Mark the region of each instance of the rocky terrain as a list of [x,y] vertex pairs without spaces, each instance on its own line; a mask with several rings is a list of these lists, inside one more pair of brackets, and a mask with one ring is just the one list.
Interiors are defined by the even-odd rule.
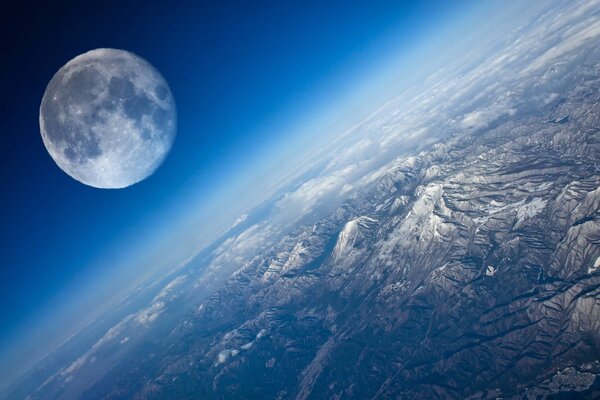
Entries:
[[248,218],[190,264],[162,277],[135,306],[135,312],[125,312],[74,359],[46,362],[46,376],[29,377],[30,389],[14,392],[34,398],[137,399],[486,399],[599,398],[600,390],[600,64],[598,3],[558,3],[538,15],[536,22],[519,30],[488,57],[394,100],[332,146],[344,150],[309,166],[321,174],[297,183],[262,210],[259,217]]
[[600,178],[598,166],[600,108],[593,95],[583,108],[584,99],[600,87],[572,96],[579,103],[576,110],[568,100],[551,108],[546,115],[531,116],[517,125],[511,120],[487,131],[433,146],[431,150],[396,161],[371,190],[345,203],[333,214],[282,239],[269,253],[256,258],[233,276],[222,289],[201,304],[166,340],[173,345],[165,354],[158,377],[138,393],[138,398],[184,397],[199,392],[202,397],[297,398],[529,398],[574,391],[592,399],[600,395]]

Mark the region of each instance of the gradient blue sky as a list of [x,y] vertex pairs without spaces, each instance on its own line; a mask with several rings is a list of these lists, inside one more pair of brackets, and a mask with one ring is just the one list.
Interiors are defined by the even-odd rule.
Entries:
[[[41,337],[59,337],[61,332],[102,304],[105,298],[146,272],[176,262],[169,238],[185,235],[191,245],[216,229],[216,221],[229,224],[238,217],[236,205],[255,195],[256,183],[274,179],[286,160],[307,153],[325,131],[333,135],[386,100],[384,88],[392,81],[401,84],[403,77],[428,66],[414,64],[411,58],[432,41],[442,42],[444,29],[457,29],[458,20],[464,35],[472,30],[468,23],[486,23],[464,17],[475,10],[476,1],[317,1],[177,2],[117,1],[25,4],[3,11],[1,28],[5,48],[0,77],[2,84],[0,131],[3,139],[0,161],[2,192],[0,198],[2,262],[0,268],[0,355]],[[62,65],[78,54],[99,47],[123,48],[148,59],[168,80],[178,107],[178,134],[172,151],[161,168],[147,180],[123,190],[101,190],[85,186],[62,173],[46,152],[39,133],[38,109],[46,84]],[[422,53],[419,62],[428,62]]]

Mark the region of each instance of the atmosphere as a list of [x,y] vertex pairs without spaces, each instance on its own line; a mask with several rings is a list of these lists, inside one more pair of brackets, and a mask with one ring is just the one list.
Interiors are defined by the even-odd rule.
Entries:
[[[155,246],[157,237],[169,236],[155,224],[174,226],[195,216],[200,239],[204,234],[202,224],[216,230],[206,206],[224,214],[222,223],[233,223],[238,216],[217,206],[224,196],[242,201],[261,194],[246,192],[267,174],[274,178],[283,159],[300,153],[320,136],[344,129],[334,124],[349,114],[373,112],[374,106],[361,100],[365,73],[377,74],[381,59],[394,49],[394,56],[413,52],[417,41],[426,41],[436,33],[430,29],[449,22],[458,5],[444,6],[444,2],[416,2],[406,1],[344,7],[342,2],[304,4],[300,2],[265,2],[261,7],[244,3],[177,4],[166,8],[156,3],[109,4],[94,8],[79,2],[69,6],[10,10],[5,36],[18,38],[11,45],[13,55],[3,75],[10,94],[4,97],[3,131],[11,145],[4,147],[2,177],[12,195],[2,197],[3,222],[2,241],[7,267],[1,270],[2,339],[6,347],[24,322],[29,329],[37,318],[58,318],[47,314],[71,300],[79,285],[94,285],[95,274],[103,274],[106,269],[117,275],[103,278],[122,285],[136,272],[122,270],[134,267],[136,247]],[[163,167],[150,180],[121,192],[100,192],[84,187],[54,168],[40,141],[37,114],[45,86],[56,70],[77,54],[96,47],[126,48],[146,58],[166,77],[176,98],[179,116],[177,141]],[[371,100],[385,101],[371,89]],[[123,263],[115,271],[111,264],[116,262]],[[163,267],[167,260],[152,260]],[[159,265],[144,265],[152,271]]]

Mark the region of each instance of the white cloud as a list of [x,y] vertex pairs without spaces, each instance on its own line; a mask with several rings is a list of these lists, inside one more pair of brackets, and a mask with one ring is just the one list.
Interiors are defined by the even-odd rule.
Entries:
[[240,264],[261,250],[266,244],[270,243],[270,240],[276,232],[273,226],[264,222],[262,223],[253,225],[237,235],[228,239],[213,252],[215,256],[208,269],[213,269],[232,264]]
[[231,353],[231,350],[227,349],[222,351],[218,354],[218,358],[217,363],[224,363],[229,357]]
[[[166,298],[172,290],[182,283],[186,279],[186,275],[182,275],[169,282],[154,298],[150,306],[141,309],[137,312],[129,315],[125,317],[115,325],[108,330],[88,351],[74,361],[67,367],[62,369],[59,374],[70,380],[70,375],[93,360],[97,351],[102,347],[118,338],[125,332],[130,332],[133,323],[146,327],[156,320],[160,314],[164,312],[166,308]],[[118,342],[123,345],[130,340],[130,336],[125,336]]]
[[284,195],[282,199],[277,202],[276,207],[276,212],[280,218],[293,220],[298,219],[312,212],[317,205],[334,198],[341,192],[345,184],[353,180],[358,165],[353,164],[327,175],[314,178],[309,180],[304,183],[297,189]]
[[492,106],[466,114],[463,118],[460,124],[463,129],[480,129],[488,127],[488,126],[499,118],[505,115],[515,115],[516,110],[505,105],[501,104],[494,104]]
[[145,308],[141,310],[136,314],[135,321],[141,325],[148,327],[147,326],[151,323],[156,320],[161,313],[165,310],[165,302],[159,301],[154,303],[149,307]]
[[236,227],[240,224],[247,220],[248,216],[247,214],[242,214],[241,216],[236,219],[236,220],[228,230],[230,230]]
[[152,301],[154,303],[155,303],[165,298],[178,286],[186,279],[186,275],[182,275],[177,277],[171,281],[156,295]]
[[107,331],[88,351],[78,358],[67,367],[58,372],[62,376],[68,376],[86,364],[93,359],[94,355],[99,348],[118,337],[125,330],[127,325],[134,316],[130,315],[121,320],[121,321]]
[[[534,60],[523,72],[529,73],[544,67],[556,61],[585,43],[591,41],[596,40],[600,33],[600,20],[595,16],[584,20],[574,26],[569,25],[568,29],[561,30],[555,33],[561,34],[560,42],[553,46],[546,51]],[[597,2],[591,1],[587,4],[590,6]]]

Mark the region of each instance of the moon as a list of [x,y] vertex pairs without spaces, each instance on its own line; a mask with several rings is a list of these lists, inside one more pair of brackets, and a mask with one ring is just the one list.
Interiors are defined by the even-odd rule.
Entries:
[[39,117],[41,134],[45,146],[52,158],[62,170],[76,180],[92,187],[110,189],[123,188],[141,181],[149,176],[161,165],[172,146],[176,131],[176,109],[173,96],[166,81],[155,68],[142,58],[128,51],[103,48],[86,52],[74,58],[57,71],[49,83],[42,98]]

